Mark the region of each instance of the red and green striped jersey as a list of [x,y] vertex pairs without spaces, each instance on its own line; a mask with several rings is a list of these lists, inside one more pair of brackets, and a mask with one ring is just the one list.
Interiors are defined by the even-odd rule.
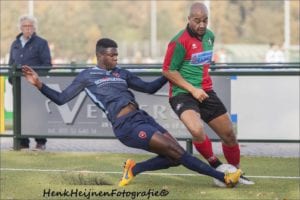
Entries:
[[[201,88],[206,91],[212,90],[212,83],[211,78],[208,72],[212,58],[213,53],[214,35],[211,31],[207,29],[205,35],[203,36],[201,41],[196,37],[192,35],[194,34],[187,28],[179,32],[169,43],[163,65],[163,71],[173,70],[177,70],[185,80],[197,88]],[[187,93],[189,92],[177,86],[170,83],[170,87],[169,96],[172,97],[182,93]]]

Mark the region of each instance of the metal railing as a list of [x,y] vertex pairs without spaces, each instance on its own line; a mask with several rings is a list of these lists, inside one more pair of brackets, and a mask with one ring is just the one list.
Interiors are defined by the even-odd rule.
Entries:
[[[291,76],[300,76],[300,63],[228,63],[214,63],[210,68],[210,74],[213,76],[282,76],[286,75]],[[115,139],[115,137],[109,136],[64,136],[42,135],[22,135],[21,132],[21,78],[22,74],[21,70],[21,66],[10,66],[1,64],[0,67],[0,76],[10,76],[12,81],[13,89],[13,109],[14,113],[13,118],[13,134],[0,134],[0,137],[13,137],[14,140],[13,147],[16,151],[20,149],[20,138],[38,137],[57,138],[90,139]],[[76,76],[81,70],[94,65],[84,64],[75,64],[69,65],[55,65],[52,67],[35,67],[33,68],[38,69],[41,76]],[[119,64],[118,66],[129,70],[138,75],[149,76],[156,76],[161,75],[161,64]],[[183,138],[181,137],[176,139],[186,141],[186,145],[187,151],[192,152],[193,146],[190,138]],[[260,142],[264,140],[253,140],[248,142]]]

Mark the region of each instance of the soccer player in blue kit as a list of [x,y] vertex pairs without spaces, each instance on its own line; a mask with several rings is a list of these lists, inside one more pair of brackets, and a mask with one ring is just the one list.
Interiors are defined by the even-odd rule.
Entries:
[[217,171],[202,161],[186,152],[179,144],[174,137],[143,110],[139,108],[134,96],[128,88],[141,92],[153,94],[161,88],[168,80],[162,76],[150,82],[145,82],[137,76],[129,71],[118,67],[117,62],[118,53],[117,48],[117,43],[109,38],[103,38],[97,41],[96,47],[97,65],[94,67],[88,68],[80,72],[75,78],[72,83],[61,92],[55,91],[40,81],[38,74],[29,66],[22,66],[22,71],[26,80],[37,88],[40,92],[58,105],[66,103],[75,97],[84,90],[94,103],[106,114],[108,119],[111,123],[115,136],[124,144],[129,147],[141,149],[158,154],[157,156],[145,161],[137,163],[129,158],[125,163],[123,176],[118,186],[125,186],[138,174],[145,171],[151,171],[158,170],[180,165],[181,164],[187,168],[196,172],[213,177],[223,182],[229,187],[233,187],[237,184],[242,173],[240,169],[233,173],[225,173]]

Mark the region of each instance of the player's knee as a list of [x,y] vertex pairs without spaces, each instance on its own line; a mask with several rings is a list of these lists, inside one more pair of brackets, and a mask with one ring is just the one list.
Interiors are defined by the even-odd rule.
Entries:
[[204,142],[206,138],[205,134],[202,132],[198,132],[198,134],[193,134],[193,141],[200,142]]
[[229,131],[227,132],[223,135],[222,140],[223,140],[225,144],[229,145],[233,145],[237,144],[237,141],[235,133],[233,131]]
[[181,157],[182,157],[184,153],[184,149],[178,144],[170,144],[168,150],[168,155],[175,163],[178,162],[178,164]]
[[189,128],[189,130],[192,135],[194,139],[195,140],[199,142],[203,142],[205,140],[205,136],[204,129],[203,127],[197,126],[198,127]]
[[204,130],[204,126],[202,124],[199,124],[195,125],[191,127],[189,127],[190,132],[193,134],[201,134]]

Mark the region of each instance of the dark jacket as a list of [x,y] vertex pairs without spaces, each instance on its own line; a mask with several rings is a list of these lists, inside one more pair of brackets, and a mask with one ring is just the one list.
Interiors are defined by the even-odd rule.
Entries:
[[[34,68],[37,67],[48,67],[52,66],[51,61],[51,57],[49,48],[48,43],[46,40],[38,36],[34,33],[31,37],[27,42],[23,48],[20,39],[21,35],[22,37],[22,33],[20,33],[16,38],[16,39],[12,44],[10,50],[9,64],[10,66],[17,65],[28,65]],[[11,84],[12,82],[12,75],[10,74],[8,79]],[[38,72],[42,70],[36,70]]]
[[10,51],[9,65],[19,65],[40,66],[44,66],[48,67],[52,65],[51,62],[51,57],[49,48],[48,43],[46,40],[38,36],[34,33],[24,47],[22,47],[20,39],[20,38],[22,34],[21,32],[16,38],[16,40],[12,43]]

